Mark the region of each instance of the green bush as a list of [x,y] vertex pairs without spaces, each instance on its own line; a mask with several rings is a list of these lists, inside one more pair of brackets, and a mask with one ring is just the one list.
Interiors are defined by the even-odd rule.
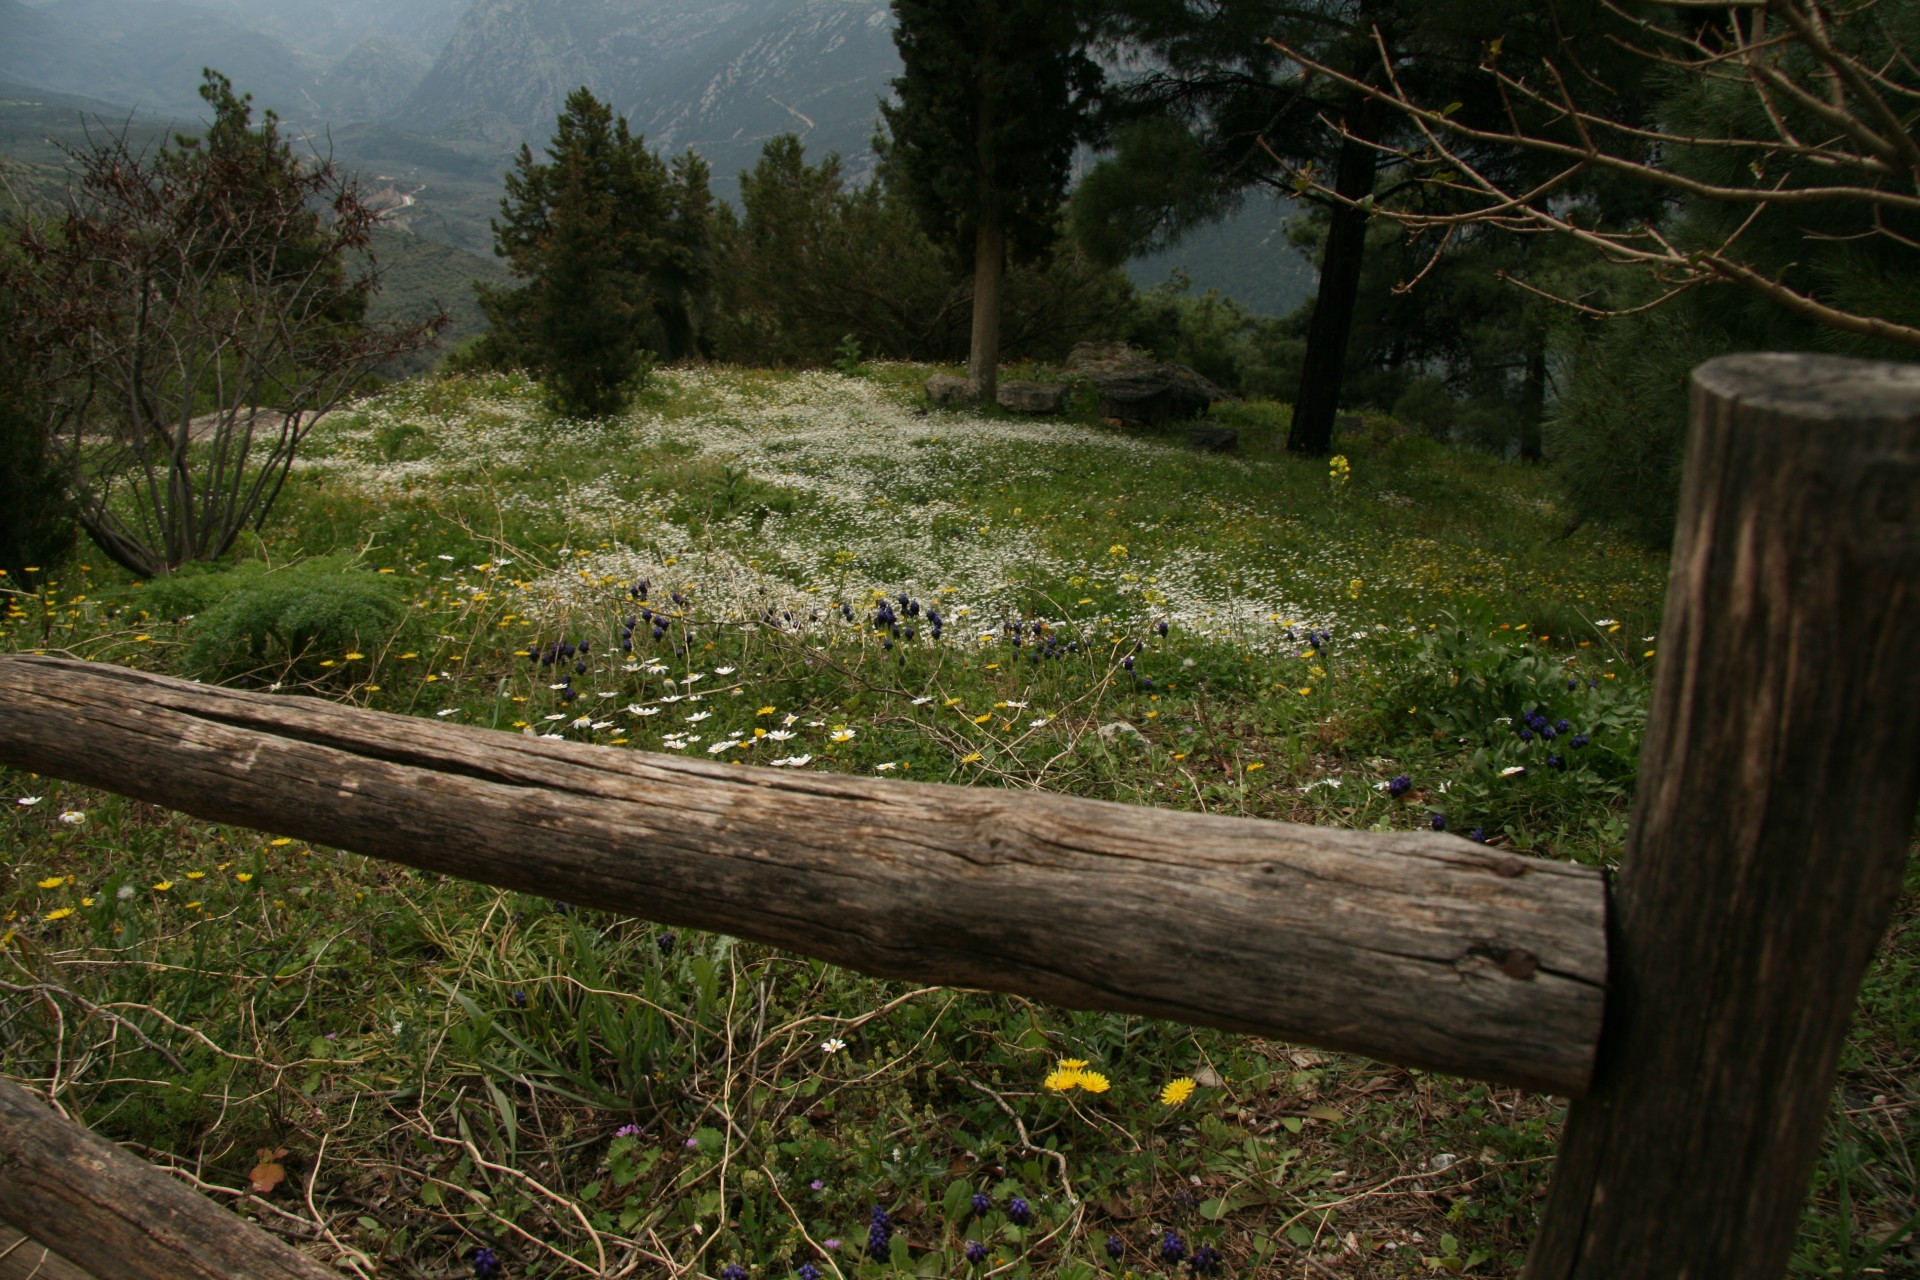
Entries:
[[148,609],[157,616],[190,616],[189,640],[183,661],[188,673],[201,678],[230,678],[240,674],[270,672],[281,678],[318,678],[327,672],[322,662],[337,661],[349,651],[377,647],[395,634],[407,613],[403,590],[396,581],[358,570],[347,557],[333,556],[303,561],[274,571],[254,561],[224,571],[174,575],[149,586]]
[[1665,546],[1672,538],[1687,425],[1688,379],[1694,366],[1734,348],[1732,340],[1686,305],[1672,305],[1647,314],[1613,320],[1586,335],[1574,363],[1568,388],[1546,425],[1546,441],[1569,506],[1578,516],[1606,521],[1652,546]]
[[1449,438],[1459,407],[1438,378],[1418,377],[1409,382],[1392,406],[1391,413],[1404,424],[1436,440],[1444,441]]

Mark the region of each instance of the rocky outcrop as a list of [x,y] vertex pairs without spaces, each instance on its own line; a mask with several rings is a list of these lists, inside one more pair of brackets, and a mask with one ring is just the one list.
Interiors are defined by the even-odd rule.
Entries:
[[1066,384],[1015,380],[998,384],[997,401],[1002,408],[1012,412],[1035,414],[1053,414],[1061,412],[1066,406],[1070,389]]
[[1196,425],[1188,428],[1185,442],[1190,446],[1207,452],[1231,452],[1239,447],[1239,432],[1235,428],[1207,425]]
[[1100,416],[1129,425],[1158,426],[1170,421],[1202,416],[1214,402],[1227,398],[1225,392],[1188,366],[1158,361],[1124,343],[1078,343],[1069,356],[1069,367],[1092,383],[1099,397]]
[[968,378],[944,374],[935,374],[927,377],[924,387],[927,397],[933,405],[943,407],[964,405],[972,402]]

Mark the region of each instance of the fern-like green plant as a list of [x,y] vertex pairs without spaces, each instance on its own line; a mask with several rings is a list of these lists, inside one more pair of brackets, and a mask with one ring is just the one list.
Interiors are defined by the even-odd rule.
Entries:
[[398,630],[407,614],[403,591],[398,582],[357,569],[348,557],[330,555],[270,571],[254,561],[223,572],[171,579],[156,585],[155,598],[168,603],[176,596],[196,604],[183,663],[191,674],[204,678],[227,678],[247,672],[271,671],[283,677],[316,678],[325,672],[322,661],[337,660],[350,651],[378,647]]

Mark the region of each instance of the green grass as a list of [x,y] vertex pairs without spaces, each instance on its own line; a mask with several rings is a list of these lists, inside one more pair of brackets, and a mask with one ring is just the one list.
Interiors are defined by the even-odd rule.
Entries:
[[[873,364],[860,375],[666,370],[621,420],[558,423],[518,378],[414,381],[324,423],[245,567],[154,588],[129,582],[87,555],[13,585],[0,644],[283,688],[495,729],[767,765],[1068,792],[1144,804],[1356,827],[1478,829],[1494,843],[1604,865],[1620,855],[1661,605],[1664,562],[1593,527],[1569,534],[1542,474],[1373,426],[1344,447],[1350,475],[1280,454],[1285,408],[1230,405],[1249,452],[1220,458],[1080,418],[1056,424],[917,409],[922,368]],[[1228,1275],[1515,1275],[1539,1209],[1559,1112],[1549,1099],[1274,1043],[1004,997],[887,983],[767,948],[428,875],[180,815],[49,779],[8,772],[0,892],[0,1067],[134,1149],[221,1188],[244,1189],[263,1153],[288,1152],[265,1221],[364,1275],[453,1275],[484,1244],[518,1277],[660,1272],[881,1274],[862,1254],[874,1203],[888,1206],[899,1265],[914,1274],[1071,1277],[1171,1272],[1158,1253],[1167,1231],[1222,1252]],[[1916,1258],[1911,1233],[1874,1255],[1914,1214],[1920,950],[1913,881],[1867,980],[1794,1263],[1798,1275],[1894,1274]],[[278,586],[305,573],[340,616],[283,621]],[[1111,1087],[1050,1092],[1043,1084],[1061,1058],[1087,1059]],[[1538,709],[1567,732],[1523,741],[1516,718]],[[1181,1076],[1200,1082],[1177,1106],[1159,1098]]]

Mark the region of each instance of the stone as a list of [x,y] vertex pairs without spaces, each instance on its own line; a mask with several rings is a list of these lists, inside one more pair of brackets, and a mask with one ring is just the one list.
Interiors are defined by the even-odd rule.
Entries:
[[1238,429],[1206,425],[1196,425],[1188,428],[1185,441],[1189,446],[1211,452],[1231,452],[1239,447],[1239,434]]
[[1065,408],[1070,391],[1066,384],[1014,380],[1000,384],[997,391],[997,401],[1002,408],[1013,412],[1039,414],[1052,414],[1061,412]]
[[1120,342],[1076,344],[1069,356],[1069,366],[1093,384],[1099,397],[1098,413],[1104,418],[1136,426],[1157,426],[1173,420],[1201,417],[1214,402],[1227,398],[1226,393],[1190,367],[1152,360],[1148,355]]
[[941,374],[935,374],[928,377],[924,385],[926,394],[930,402],[937,406],[963,405],[971,402],[968,379],[960,376]]

